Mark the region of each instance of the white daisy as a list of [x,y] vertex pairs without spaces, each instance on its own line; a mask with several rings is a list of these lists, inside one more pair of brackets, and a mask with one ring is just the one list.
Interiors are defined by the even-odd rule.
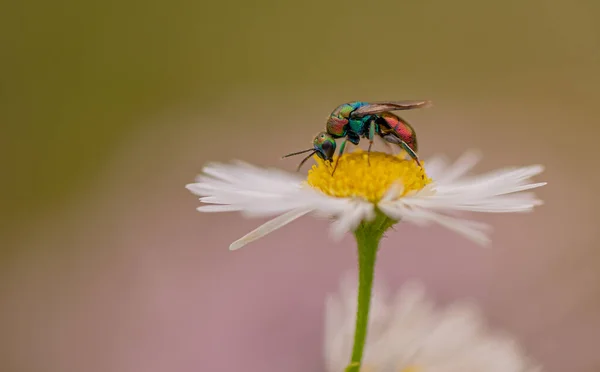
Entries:
[[[384,293],[378,291],[372,299],[369,328],[360,372],[540,372],[541,368],[533,364],[516,342],[508,335],[490,330],[485,324],[478,309],[473,305],[465,303],[455,303],[444,309],[435,308],[432,302],[426,298],[423,288],[418,283],[412,283],[403,286],[398,294],[389,302]],[[327,372],[337,372],[344,371],[351,354],[356,315],[355,289],[345,281],[340,294],[328,297],[326,305],[324,351]]]
[[229,249],[237,249],[309,213],[333,218],[332,235],[336,238],[356,229],[362,221],[372,221],[380,211],[395,221],[405,221],[423,225],[437,223],[461,234],[480,244],[488,244],[488,226],[478,222],[460,219],[449,215],[461,211],[484,212],[526,212],[543,203],[531,193],[523,191],[539,187],[546,183],[533,183],[530,178],[541,173],[544,169],[540,165],[504,169],[474,177],[464,176],[480,159],[474,153],[467,153],[452,165],[439,158],[423,163],[424,168],[419,167],[416,163],[401,156],[372,151],[367,162],[367,152],[359,151],[344,154],[339,160],[335,174],[331,175],[332,165],[315,156],[316,163],[305,178],[279,170],[259,168],[242,162],[231,164],[212,164],[205,167],[202,175],[198,176],[195,183],[186,186],[190,191],[199,196],[202,203],[208,204],[197,209],[202,212],[241,211],[245,216],[260,217],[277,216],[232,244]]

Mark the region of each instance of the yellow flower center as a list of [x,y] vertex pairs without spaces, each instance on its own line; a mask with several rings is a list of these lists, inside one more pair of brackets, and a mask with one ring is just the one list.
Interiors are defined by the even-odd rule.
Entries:
[[[309,185],[328,195],[341,198],[352,197],[361,197],[373,203],[377,203],[385,194],[394,183],[400,183],[403,187],[401,197],[410,192],[420,190],[432,181],[414,160],[404,158],[403,154],[393,155],[387,153],[375,152],[368,153],[360,150],[350,153],[343,154],[340,158],[334,157],[331,162],[327,162],[315,156],[316,163],[308,172],[307,181]],[[333,170],[337,160],[338,164],[332,177]]]

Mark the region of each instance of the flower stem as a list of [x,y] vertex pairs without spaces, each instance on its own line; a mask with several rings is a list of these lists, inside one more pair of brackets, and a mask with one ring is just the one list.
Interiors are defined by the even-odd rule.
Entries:
[[346,372],[359,372],[361,365],[367,332],[375,266],[379,243],[384,233],[395,222],[383,215],[379,213],[375,220],[371,222],[363,222],[357,229],[354,234],[357,242],[358,254],[358,262],[359,278],[357,300],[357,313],[354,340],[354,344],[350,363],[346,368]]

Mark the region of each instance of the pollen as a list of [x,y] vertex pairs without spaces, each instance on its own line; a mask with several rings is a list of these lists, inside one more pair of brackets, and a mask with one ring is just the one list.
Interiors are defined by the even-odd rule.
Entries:
[[[316,164],[308,171],[307,183],[314,188],[328,195],[341,198],[354,197],[361,197],[373,203],[378,203],[394,183],[398,183],[403,186],[400,197],[414,191],[420,190],[431,182],[424,170],[413,159],[407,159],[402,154],[396,155],[380,152],[374,152],[368,153],[360,150],[344,154],[340,158],[334,157],[331,162],[325,161],[315,156]],[[334,174],[332,173],[337,160],[337,167]]]

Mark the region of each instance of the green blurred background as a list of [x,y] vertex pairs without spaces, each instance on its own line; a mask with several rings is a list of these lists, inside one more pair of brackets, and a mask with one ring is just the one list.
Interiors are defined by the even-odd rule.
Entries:
[[[2,225],[4,231],[26,222],[32,215],[64,203],[70,194],[83,190],[104,165],[121,139],[145,128],[143,120],[177,104],[208,112],[215,103],[226,99],[232,92],[266,90],[290,97],[319,93],[328,100],[327,110],[348,97],[381,98],[381,86],[398,98],[453,96],[468,100],[502,97],[513,104],[546,103],[550,106],[570,106],[577,115],[570,120],[529,121],[526,125],[535,126],[565,155],[581,149],[575,138],[598,126],[584,112],[595,108],[600,88],[600,27],[596,21],[600,11],[600,3],[593,1],[427,1],[401,2],[311,1],[292,3],[277,1],[243,2],[153,2],[131,1],[85,2],[64,0],[56,2],[26,1],[5,3],[1,12],[2,58],[1,106],[3,131],[0,154],[4,171]],[[229,130],[237,136],[247,136],[247,132],[277,130],[285,137],[285,117],[278,123],[265,118],[258,127],[246,125],[242,114],[233,106],[223,114],[232,118]],[[307,137],[320,127],[320,123],[309,123]],[[199,121],[192,125],[203,125],[210,134],[211,124]],[[288,115],[302,116],[302,105]],[[163,123],[176,132],[179,123]],[[570,146],[566,152],[557,147],[562,144]]]
[[[114,215],[128,211],[128,203],[137,197],[137,205],[162,197],[167,205],[173,188],[194,217],[195,198],[185,198],[183,188],[206,161],[239,158],[294,169],[295,162],[279,163],[278,155],[305,147],[333,107],[350,100],[433,99],[435,108],[406,115],[416,122],[424,155],[445,151],[454,156],[468,148],[483,148],[491,166],[544,162],[561,191],[546,196],[572,198],[546,217],[561,228],[597,219],[597,168],[598,105],[600,90],[600,2],[593,0],[469,1],[303,1],[215,2],[180,0],[165,2],[127,0],[94,2],[65,0],[52,1],[5,1],[0,12],[1,57],[0,61],[1,165],[0,252],[8,302],[19,300],[19,282],[28,258],[40,255],[70,262],[74,251],[95,257],[94,245],[72,238],[73,231],[86,231],[90,240],[105,239],[128,227],[109,225]],[[564,230],[583,238],[590,249],[599,245],[593,228],[584,233]],[[107,211],[90,215],[91,204]],[[583,210],[568,216],[578,206]]]

